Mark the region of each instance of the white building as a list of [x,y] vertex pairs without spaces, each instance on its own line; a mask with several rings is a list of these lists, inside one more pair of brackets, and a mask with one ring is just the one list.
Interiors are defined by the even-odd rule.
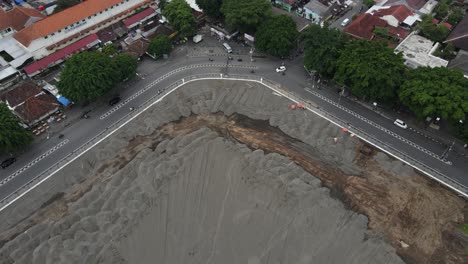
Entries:
[[132,14],[132,11],[140,7],[148,5],[154,1],[148,0],[88,0],[31,24],[13,35],[19,45],[36,59],[38,59],[48,55],[56,50],[68,45],[84,37],[94,33],[100,29],[116,22]]
[[423,66],[436,67],[447,67],[448,61],[445,60],[436,56],[432,55],[434,51],[438,48],[439,43],[434,43],[430,40],[423,37],[415,34],[413,32],[395,48],[395,53],[402,53],[405,60],[406,65],[411,68],[415,68]]

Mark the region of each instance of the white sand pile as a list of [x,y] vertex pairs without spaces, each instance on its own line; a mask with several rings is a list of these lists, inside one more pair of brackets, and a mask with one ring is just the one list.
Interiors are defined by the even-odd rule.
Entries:
[[[207,128],[194,133],[159,144],[154,151],[147,147],[124,167],[97,184],[78,201],[68,204],[68,214],[61,219],[34,226],[0,248],[0,263],[169,263],[227,263],[402,263],[391,247],[380,239],[367,233],[367,218],[344,208],[341,202],[331,198],[327,189],[320,187],[320,182],[287,159],[277,154],[264,155],[261,151],[252,152],[244,146],[219,138]],[[56,185],[53,179],[37,189],[9,211],[13,220],[25,215],[58,191],[96,173],[99,164],[114,157],[115,153],[127,144],[127,140],[137,135],[149,135],[162,124],[191,114],[223,111],[227,114],[238,112],[253,118],[265,120],[309,144],[317,151],[317,156],[345,171],[360,171],[353,164],[355,138],[342,139],[338,144],[329,144],[330,137],[340,130],[312,114],[285,110],[288,101],[274,95],[268,90],[243,83],[197,82],[190,85],[143,114],[136,120],[56,175],[61,181]]]

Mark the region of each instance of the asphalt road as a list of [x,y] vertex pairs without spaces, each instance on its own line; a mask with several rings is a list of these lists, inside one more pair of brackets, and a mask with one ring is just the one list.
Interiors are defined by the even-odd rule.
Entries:
[[[453,163],[449,166],[438,158],[446,150],[446,146],[428,139],[412,131],[399,128],[392,121],[385,118],[371,110],[345,98],[340,98],[338,93],[325,89],[318,90],[303,68],[300,58],[295,61],[285,61],[287,71],[285,75],[278,74],[275,70],[281,63],[280,59],[264,58],[257,58],[254,62],[250,62],[247,49],[231,43],[235,51],[240,51],[241,55],[233,55],[235,60],[228,62],[229,67],[224,66],[227,61],[226,55],[223,51],[220,42],[209,38],[197,45],[192,43],[182,46],[178,46],[167,61],[154,61],[150,59],[143,60],[138,69],[139,78],[128,87],[119,92],[123,102],[115,108],[105,105],[98,107],[90,113],[91,118],[80,120],[63,129],[64,138],[55,137],[35,145],[26,153],[19,157],[16,163],[4,170],[0,170],[0,199],[4,198],[16,190],[21,186],[50,167],[63,157],[72,152],[128,113],[130,107],[137,107],[153,96],[157,95],[159,90],[189,75],[205,73],[241,74],[251,75],[251,67],[255,67],[255,75],[263,77],[281,84],[284,88],[318,105],[321,109],[329,112],[351,125],[364,131],[368,134],[413,158],[457,181],[463,185],[468,187],[468,159],[450,152],[448,159]],[[236,61],[239,57],[243,58],[242,62]],[[209,61],[210,56],[214,61]]]

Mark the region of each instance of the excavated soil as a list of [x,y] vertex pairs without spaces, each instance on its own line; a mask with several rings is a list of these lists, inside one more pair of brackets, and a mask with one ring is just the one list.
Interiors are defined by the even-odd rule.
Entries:
[[[21,210],[20,217],[1,233],[0,263],[316,263],[466,263],[466,237],[458,230],[467,210],[465,201],[406,166],[343,132],[309,112],[287,110],[289,102],[256,85],[224,82],[201,82],[191,84],[145,114],[69,168],[62,177],[77,177],[67,183],[69,188],[53,192],[43,201],[40,209]],[[26,198],[25,204],[31,204],[42,196],[37,195]],[[221,92],[213,87],[224,87]],[[164,120],[162,112],[170,117]]]

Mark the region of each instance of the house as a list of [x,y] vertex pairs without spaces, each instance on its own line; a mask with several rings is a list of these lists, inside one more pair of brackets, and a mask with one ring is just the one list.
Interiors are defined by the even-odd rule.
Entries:
[[31,54],[36,59],[42,58],[91,34],[95,33],[101,29],[132,15],[135,9],[147,6],[154,2],[150,0],[87,0],[66,9],[62,11],[51,15],[33,23],[14,34],[13,36],[17,43],[16,45]]
[[45,16],[36,10],[31,8],[25,8],[16,6],[16,7],[9,11],[5,11],[2,9],[0,9],[0,38],[13,34],[19,31],[35,22],[40,20],[44,18]]
[[431,54],[439,47],[439,43],[434,43],[430,40],[416,34],[413,31],[409,36],[400,43],[395,49],[395,53],[402,53],[405,60],[405,65],[411,68],[415,68],[423,66],[434,67],[447,67],[448,61]]
[[447,67],[451,69],[457,69],[463,72],[465,78],[468,78],[468,52],[466,51],[460,50],[457,55],[454,59],[450,61]]
[[22,48],[17,46],[17,42],[12,35],[35,22],[46,17],[34,9],[20,7],[16,7],[9,11],[0,10],[0,81],[7,87],[12,79],[19,74],[17,68],[24,64],[29,59],[32,57],[29,53]]
[[324,3],[318,0],[312,0],[304,6],[304,15],[306,19],[308,19],[317,24],[324,20],[328,15],[329,13],[329,7],[328,2]]
[[25,82],[0,96],[0,100],[7,104],[10,110],[22,120],[27,126],[32,127],[41,121],[44,120],[54,113],[59,110],[59,104],[54,97],[44,91],[32,82]]
[[390,25],[394,27],[398,27],[402,24],[405,24],[409,26],[412,26],[416,20],[420,19],[418,14],[416,19],[407,19],[416,15],[408,8],[404,5],[384,6],[376,6],[378,5],[372,7],[366,12],[378,17],[386,21]]
[[468,15],[465,15],[465,16],[456,26],[443,43],[451,43],[456,47],[462,50],[467,51],[468,51]]
[[298,0],[275,0],[274,3],[280,6],[284,9],[288,11],[289,12],[291,12],[292,9],[295,5]]
[[135,57],[136,58],[141,58],[146,52],[149,45],[149,41],[147,41],[147,40],[142,38],[135,41],[126,47],[126,50],[123,52]]
[[433,0],[387,0],[380,5],[385,6],[387,6],[404,5],[412,11],[416,13],[421,15],[424,14],[431,14],[434,9],[438,2],[439,1]]
[[345,26],[344,32],[354,37],[359,39],[372,40],[376,37],[374,32],[376,28],[387,28],[389,36],[392,36],[399,40],[399,41],[407,37],[409,33],[408,31],[402,28],[389,25],[388,22],[380,18],[369,13],[364,13],[358,17],[353,21],[346,27]]

